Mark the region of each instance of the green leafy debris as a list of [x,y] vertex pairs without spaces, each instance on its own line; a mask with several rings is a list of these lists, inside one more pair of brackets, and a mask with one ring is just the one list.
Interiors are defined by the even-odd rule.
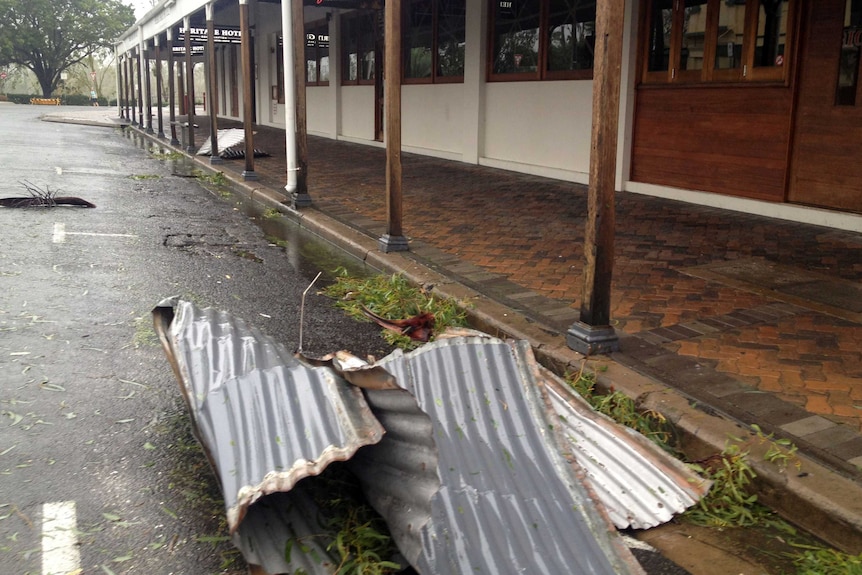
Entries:
[[[462,327],[467,325],[465,307],[454,300],[437,297],[428,291],[414,286],[400,274],[365,277],[352,276],[342,267],[336,270],[336,282],[322,290],[323,294],[334,299],[337,307],[347,312],[349,316],[360,321],[370,321],[362,310],[362,305],[382,317],[392,319],[403,319],[430,312],[435,316],[434,333],[440,333],[448,327]],[[389,344],[408,350],[417,347],[421,343],[389,330],[385,330],[381,333]]]

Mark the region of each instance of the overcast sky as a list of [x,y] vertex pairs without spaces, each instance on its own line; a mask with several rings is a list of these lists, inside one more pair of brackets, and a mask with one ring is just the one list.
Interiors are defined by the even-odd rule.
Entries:
[[147,13],[153,6],[154,2],[150,0],[124,0],[124,3],[133,7],[135,11],[136,20],[139,19]]

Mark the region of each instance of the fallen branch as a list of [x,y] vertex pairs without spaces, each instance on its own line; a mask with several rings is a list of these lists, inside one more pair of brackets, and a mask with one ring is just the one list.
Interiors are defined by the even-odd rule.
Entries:
[[58,196],[47,187],[44,190],[28,182],[20,182],[27,190],[31,195],[27,197],[16,197],[0,198],[0,206],[12,208],[45,207],[55,207],[59,205],[63,205],[78,206],[86,208],[96,208],[95,204],[78,197],[66,196]]

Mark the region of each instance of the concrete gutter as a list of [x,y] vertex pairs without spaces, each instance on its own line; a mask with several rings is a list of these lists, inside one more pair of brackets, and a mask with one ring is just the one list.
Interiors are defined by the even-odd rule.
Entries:
[[[326,240],[385,273],[400,273],[416,285],[431,286],[433,293],[465,303],[471,326],[495,337],[521,339],[529,342],[539,363],[559,375],[580,371],[585,361],[596,374],[599,389],[619,391],[634,399],[641,407],[659,412],[674,425],[682,452],[693,461],[721,452],[732,438],[751,438],[749,463],[758,475],[754,484],[760,501],[791,522],[839,549],[852,554],[862,553],[862,486],[803,454],[797,454],[799,467],[792,463],[785,469],[767,461],[768,442],[763,442],[746,427],[653,378],[637,372],[614,361],[612,357],[587,358],[567,347],[564,336],[554,335],[557,331],[539,323],[436,271],[413,258],[410,252],[379,252],[377,239],[341,223],[313,207],[294,210],[286,196],[257,182],[246,182],[237,174],[222,172],[236,191],[284,214],[304,229]],[[203,171],[216,172],[207,162],[192,157]],[[160,143],[165,143],[152,136],[146,136]]]

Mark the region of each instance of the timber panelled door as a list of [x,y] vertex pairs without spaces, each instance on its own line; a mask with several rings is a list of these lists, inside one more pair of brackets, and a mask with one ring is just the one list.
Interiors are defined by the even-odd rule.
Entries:
[[860,153],[862,149],[862,82],[860,76],[862,40],[862,0],[818,0],[806,3],[803,50],[800,69],[798,103],[788,197],[790,202],[862,213],[862,163]]
[[786,202],[788,159],[790,155],[793,103],[793,73],[796,63],[798,9],[803,0],[640,0],[639,57],[631,178],[635,181],[777,202]]
[[851,212],[862,212],[862,102],[862,0],[639,0],[638,63],[631,174],[633,181],[776,202],[786,202]]

